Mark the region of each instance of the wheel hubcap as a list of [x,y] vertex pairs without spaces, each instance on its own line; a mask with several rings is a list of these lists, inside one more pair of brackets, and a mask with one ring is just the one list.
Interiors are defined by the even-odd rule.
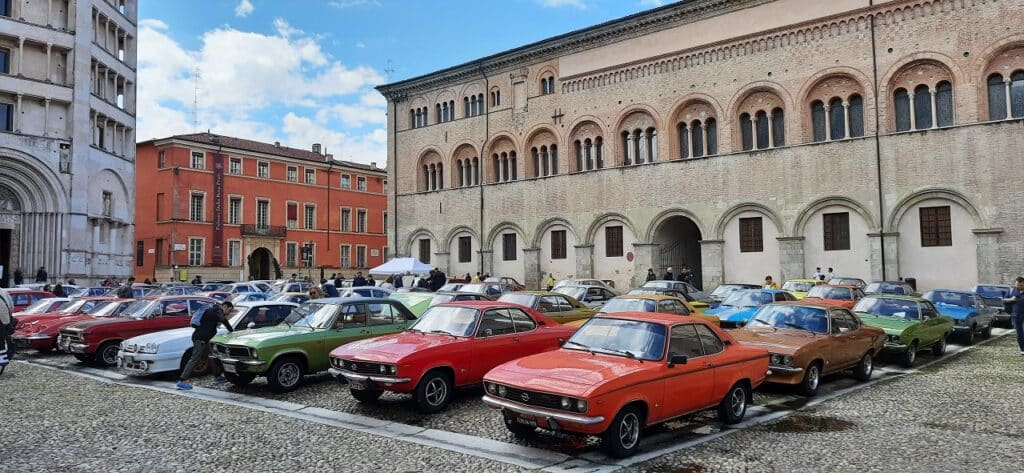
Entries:
[[639,435],[639,418],[634,414],[629,412],[622,420],[620,424],[620,430],[619,434],[621,446],[627,449],[632,448],[637,442]]
[[817,388],[818,384],[818,370],[817,366],[812,366],[809,371],[808,374],[809,383],[808,384],[810,389],[813,390]]
[[912,362],[916,359],[916,346],[913,346],[909,349],[908,354],[908,359],[911,363]]
[[103,353],[102,357],[104,362],[108,364],[112,365],[116,363],[116,356],[119,349],[115,346],[113,347],[108,347]]
[[733,414],[737,417],[742,414],[745,408],[746,397],[744,392],[741,388],[736,388],[733,392],[731,396],[731,405]]
[[430,381],[426,387],[425,392],[426,402],[432,406],[438,406],[445,400],[447,393],[447,387],[445,382],[439,378],[435,378]]
[[872,364],[873,362],[872,357],[870,354],[866,354],[868,355],[865,355],[864,364],[864,371],[867,375],[871,373],[873,368]]
[[298,365],[291,363],[283,364],[279,372],[278,380],[284,386],[293,386],[298,380],[300,375]]

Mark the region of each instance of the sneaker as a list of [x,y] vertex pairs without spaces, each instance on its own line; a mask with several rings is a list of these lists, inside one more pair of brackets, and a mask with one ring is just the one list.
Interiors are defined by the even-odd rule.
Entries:
[[1024,356],[1024,350],[1021,350],[1019,353],[1019,355]]
[[178,381],[180,382],[176,383],[176,387],[180,390],[191,390],[193,389],[192,385],[183,381]]
[[[213,383],[216,384],[222,384],[227,382],[228,381],[226,377],[222,376],[215,376],[213,379]],[[1024,352],[1021,353],[1024,354]]]

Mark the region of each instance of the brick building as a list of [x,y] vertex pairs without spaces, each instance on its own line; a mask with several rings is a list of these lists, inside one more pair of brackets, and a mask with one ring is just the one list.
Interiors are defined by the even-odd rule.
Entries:
[[542,274],[613,279],[621,284],[637,284],[647,270],[687,264],[696,269],[705,288],[725,282],[760,282],[768,273],[782,279],[810,275],[816,266],[867,279],[915,277],[923,288],[1007,281],[1024,272],[1024,166],[1020,166],[1024,131],[1024,0],[965,1],[961,0],[694,0],[668,5],[378,88],[389,100],[389,200],[394,211],[390,247],[456,274],[476,270],[519,277],[535,288]]
[[[237,280],[274,278],[277,266],[285,276],[294,272],[319,278],[321,267],[326,273],[341,272],[349,276],[355,271],[382,264],[386,241],[386,183],[384,170],[370,165],[335,160],[315,143],[310,151],[214,134],[197,133],[138,143],[135,262],[135,278],[170,279],[174,268],[185,269],[188,279],[201,274],[204,280],[222,279]],[[313,243],[312,270],[303,262],[301,246]]]

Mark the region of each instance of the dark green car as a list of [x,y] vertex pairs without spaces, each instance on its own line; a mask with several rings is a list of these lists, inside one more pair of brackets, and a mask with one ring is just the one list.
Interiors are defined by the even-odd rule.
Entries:
[[238,386],[245,386],[259,376],[266,376],[272,391],[283,392],[294,390],[301,384],[304,375],[326,371],[329,367],[328,353],[338,346],[361,339],[403,331],[416,317],[400,302],[387,299],[350,297],[311,300],[294,309],[285,321],[274,327],[236,332],[218,336],[211,341],[213,354],[221,363],[228,380]]
[[927,300],[916,296],[886,295],[875,294],[864,297],[853,308],[865,325],[883,329],[886,334],[884,351],[898,356],[900,365],[910,368],[915,364],[917,351],[931,348],[932,355],[939,356],[945,352],[947,339],[953,331],[954,323],[952,318],[940,315],[933,304]]

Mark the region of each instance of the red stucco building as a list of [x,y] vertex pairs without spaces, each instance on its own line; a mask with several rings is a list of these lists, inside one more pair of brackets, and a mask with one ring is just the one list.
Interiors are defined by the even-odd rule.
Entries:
[[[136,227],[134,275],[139,280],[156,278],[161,281],[202,276],[204,280],[274,279],[277,267],[285,275],[295,273],[319,276],[321,267],[328,274],[339,271],[347,274],[381,264],[385,255],[387,214],[385,170],[370,165],[334,160],[332,155],[323,153],[318,143],[307,150],[201,132],[148,141],[137,144],[136,185]],[[302,246],[312,245],[312,262],[308,268],[303,259]]]

